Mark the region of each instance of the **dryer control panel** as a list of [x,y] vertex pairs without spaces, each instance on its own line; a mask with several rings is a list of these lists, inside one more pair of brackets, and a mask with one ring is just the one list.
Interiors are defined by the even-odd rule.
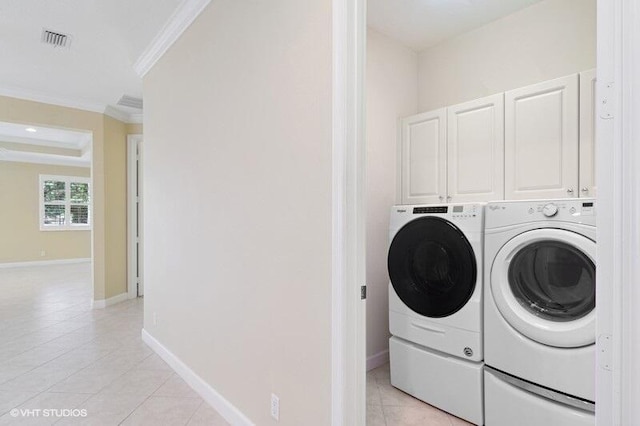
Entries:
[[510,201],[489,203],[487,206],[487,214],[485,219],[487,228],[511,225],[539,221],[553,221],[579,223],[595,226],[596,216],[596,209],[595,200],[591,199],[560,199],[558,200],[550,200]]

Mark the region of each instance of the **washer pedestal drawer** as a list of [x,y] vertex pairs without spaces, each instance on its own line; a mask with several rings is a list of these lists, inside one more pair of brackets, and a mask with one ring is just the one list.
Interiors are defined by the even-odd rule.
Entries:
[[426,348],[398,338],[394,336],[390,338],[390,361],[391,385],[423,401],[477,425],[483,425],[483,401],[482,397],[483,381],[483,363],[466,361],[457,357],[431,351]]
[[[486,426],[539,426],[543,425],[552,426],[595,426],[595,416],[593,412],[577,408],[567,403],[572,403],[576,405],[580,404],[581,400],[564,395],[497,372],[493,373],[488,366],[484,374],[485,398],[485,416]],[[584,405],[593,405],[585,402]]]

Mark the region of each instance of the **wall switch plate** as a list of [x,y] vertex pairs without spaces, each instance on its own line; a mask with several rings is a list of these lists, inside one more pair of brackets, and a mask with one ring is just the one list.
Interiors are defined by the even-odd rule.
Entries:
[[46,252],[45,250],[41,250],[40,255],[42,257],[46,256]]
[[279,397],[276,395],[272,393],[271,396],[271,417],[278,421],[279,419]]

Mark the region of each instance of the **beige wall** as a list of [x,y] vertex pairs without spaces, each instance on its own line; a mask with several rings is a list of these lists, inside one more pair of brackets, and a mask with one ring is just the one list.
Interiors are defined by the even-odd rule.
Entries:
[[[0,263],[7,263],[29,261],[86,258],[91,258],[91,238],[90,231],[40,231],[39,220],[39,174],[90,177],[90,168],[72,167],[0,161],[0,203],[2,207],[0,215],[0,233],[2,240],[0,247]],[[42,250],[45,254],[41,255]]]
[[105,297],[109,298],[127,291],[127,160],[127,125],[108,116],[104,116],[105,202],[105,260],[108,267],[105,271]]
[[331,289],[331,2],[325,0],[262,2],[220,0],[211,3],[144,79],[145,106],[144,199],[145,329],[257,425],[276,425],[270,416],[270,393],[280,395],[280,426],[330,425]]
[[396,187],[396,157],[397,119],[417,113],[417,53],[369,28],[367,39],[367,106],[367,238],[367,357],[388,351],[388,290],[387,253],[389,241],[388,233],[390,208],[395,203]]
[[[126,153],[126,134],[129,127],[102,114],[35,102],[0,96],[0,121],[92,132],[93,137],[92,185],[93,191],[93,251],[94,299],[101,300],[126,291],[126,182]],[[136,126],[131,126],[135,130],[142,130]]]
[[589,69],[596,67],[596,0],[546,0],[422,52],[419,56],[419,110],[426,111],[451,105]]
[[126,124],[126,133],[129,134],[143,134],[143,125],[141,124]]

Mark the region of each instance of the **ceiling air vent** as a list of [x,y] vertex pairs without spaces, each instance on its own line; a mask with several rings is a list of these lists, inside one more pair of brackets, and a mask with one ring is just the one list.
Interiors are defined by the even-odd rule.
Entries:
[[70,47],[71,40],[71,36],[58,32],[50,31],[52,30],[43,29],[41,42],[51,45],[55,47]]
[[138,109],[142,109],[143,107],[143,100],[140,98],[138,98],[126,95],[123,95],[121,99],[116,103],[119,105]]

